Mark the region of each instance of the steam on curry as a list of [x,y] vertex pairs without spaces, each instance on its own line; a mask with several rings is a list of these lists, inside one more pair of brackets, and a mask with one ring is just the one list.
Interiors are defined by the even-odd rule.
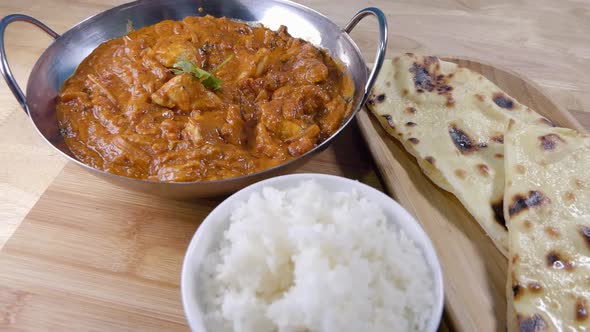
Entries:
[[275,31],[232,21],[228,18],[187,17],[181,21],[164,21],[102,44],[85,59],[60,90],[57,103],[58,122],[66,143],[77,158],[88,165],[114,174],[141,179],[181,182],[222,179],[253,173],[288,161],[312,149],[335,132],[350,112],[354,87],[351,79],[327,53],[302,40],[291,37],[284,26]]

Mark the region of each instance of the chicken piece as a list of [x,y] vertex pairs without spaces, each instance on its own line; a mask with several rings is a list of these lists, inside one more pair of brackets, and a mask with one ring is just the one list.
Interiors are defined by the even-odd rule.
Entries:
[[255,130],[255,149],[259,152],[270,158],[283,158],[286,154],[285,149],[272,137],[270,133],[262,123],[257,123]]
[[153,180],[164,181],[173,181],[177,182],[192,181],[196,178],[200,178],[203,170],[203,166],[201,160],[202,154],[199,150],[194,150],[189,152],[183,151],[169,151],[154,157],[150,164],[149,173],[151,174],[150,178]]
[[228,143],[236,145],[241,145],[247,143],[247,132],[245,127],[245,123],[241,115],[239,106],[235,105],[230,105],[226,114],[226,123],[222,126],[221,131],[222,136]]
[[284,118],[282,111],[283,100],[272,100],[272,101],[265,103],[260,106],[261,114],[261,121],[267,129],[282,139],[288,138],[293,136],[300,132],[301,126],[294,122]]
[[323,56],[321,52],[315,48],[312,44],[302,41],[294,41],[281,60],[292,62],[292,72],[294,80],[299,83],[306,84],[316,84],[325,81],[328,77],[328,69],[322,60]]
[[300,119],[304,118],[304,115],[313,115],[323,110],[324,109],[324,105],[330,101],[330,96],[318,86],[314,85],[305,85],[303,86],[288,86],[280,88],[273,93],[273,99],[279,99],[283,100],[282,109],[283,116],[288,119]]
[[150,135],[154,136],[159,134],[161,131],[159,126],[157,122],[155,122],[154,118],[151,114],[147,115],[143,114],[145,115],[137,122],[133,128],[135,132],[141,135]]
[[152,49],[146,49],[141,53],[139,62],[141,63],[143,69],[152,74],[149,80],[142,80],[140,83],[141,87],[148,93],[152,93],[167,80],[173,75],[167,68],[154,58],[154,53]]
[[155,92],[151,96],[152,101],[159,105],[170,108],[177,108],[187,113],[193,110],[199,110],[204,111],[217,109],[222,106],[222,102],[217,95],[204,87],[203,84],[190,74],[184,73],[174,77],[167,82]]
[[324,113],[319,120],[320,127],[323,134],[334,133],[340,126],[347,112],[346,102],[340,98],[335,98],[326,105],[326,109]]
[[148,168],[150,157],[147,153],[125,138],[121,136],[113,136],[111,143],[115,147],[119,149],[113,149],[113,153],[111,156],[111,162],[114,164],[124,165],[126,166],[130,163],[135,167],[139,168],[146,172]]
[[303,59],[297,61],[294,66],[293,71],[293,75],[298,82],[305,84],[315,84],[320,83],[326,80],[328,76],[328,69],[326,65],[320,60],[316,59]]
[[149,178],[155,181],[180,182],[187,182],[194,181],[199,175],[199,166],[197,161],[191,161],[193,162],[188,162],[182,165],[166,165],[159,168],[156,174]]
[[259,108],[256,101],[262,90],[261,86],[253,79],[249,78],[238,82],[237,98],[243,118],[247,121],[258,120],[258,110]]
[[265,72],[268,67],[270,63],[270,51],[265,48],[260,48],[255,55],[251,55],[248,59],[246,55],[241,56],[242,67],[239,75],[238,76],[238,80],[247,79],[245,78],[260,77]]
[[165,38],[159,38],[155,45],[153,46],[154,56],[163,66],[170,68],[181,59],[188,59],[198,65],[201,64],[202,59],[199,54],[196,47],[183,35],[171,35]]
[[145,94],[141,94],[139,95],[131,95],[126,104],[122,109],[125,115],[130,122],[134,124],[142,119],[148,111],[152,108],[148,100],[149,96]]
[[205,144],[214,144],[218,143],[222,140],[220,128],[224,121],[222,113],[208,113],[207,116],[199,115],[189,118],[182,133],[182,138],[186,140],[189,139],[197,146],[201,146]]
[[270,59],[270,51],[265,48],[261,48],[257,53],[258,60],[257,58],[257,60],[255,74],[254,72],[255,77],[260,77],[265,72],[268,67]]
[[92,114],[94,118],[97,122],[99,124],[111,134],[117,134],[122,131],[125,126],[126,121],[124,115],[119,112],[118,108],[107,102],[105,97],[99,95],[92,98],[94,104],[92,107]]
[[301,155],[315,147],[318,141],[320,132],[320,128],[314,124],[301,131],[299,134],[287,140],[291,142],[288,147],[289,153],[293,156],[297,156]]
[[89,103],[91,102],[88,93],[82,92],[75,88],[66,88],[58,94],[59,101],[57,102],[64,103],[65,103],[78,99],[83,103]]
[[303,137],[307,137],[315,140],[319,139],[320,129],[317,124],[313,124],[303,129],[300,129],[299,132],[292,136],[286,139],[285,138],[285,142],[294,142],[298,140]]
[[160,127],[162,134],[162,136],[168,140],[179,140],[182,129],[182,125],[180,121],[176,121],[171,119],[165,119],[160,123]]

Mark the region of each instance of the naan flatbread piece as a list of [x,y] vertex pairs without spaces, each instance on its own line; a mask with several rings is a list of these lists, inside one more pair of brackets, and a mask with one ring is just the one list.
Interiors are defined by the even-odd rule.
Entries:
[[509,311],[509,331],[590,331],[590,137],[570,129],[539,127],[512,123],[505,137],[505,176],[506,182],[504,211],[509,229],[509,245],[510,253],[507,294]]
[[481,75],[452,63],[441,61],[436,57],[407,54],[384,63],[367,105],[388,133],[399,140],[410,153],[415,156],[424,173],[437,185],[455,195],[480,224],[503,254],[507,256],[507,230],[503,215],[504,173],[504,157],[503,137],[509,121],[513,119],[522,122],[550,125],[549,121],[506,94],[501,89]]

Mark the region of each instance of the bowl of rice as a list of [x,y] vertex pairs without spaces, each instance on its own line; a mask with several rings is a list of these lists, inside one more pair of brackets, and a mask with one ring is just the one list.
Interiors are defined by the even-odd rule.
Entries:
[[318,174],[296,174],[272,178],[249,186],[229,197],[213,210],[199,227],[188,248],[182,268],[181,289],[184,310],[191,329],[202,332],[280,332],[437,331],[441,319],[443,304],[443,285],[441,268],[431,241],[413,217],[391,198],[377,190],[359,182],[341,177]]

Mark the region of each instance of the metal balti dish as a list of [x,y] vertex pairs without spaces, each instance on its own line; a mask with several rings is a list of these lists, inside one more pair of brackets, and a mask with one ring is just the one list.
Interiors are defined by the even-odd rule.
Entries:
[[[0,20],[0,69],[9,87],[41,135],[67,158],[96,175],[119,186],[161,196],[181,198],[214,196],[235,191],[257,181],[287,172],[300,165],[314,154],[322,150],[347,126],[366,100],[384,59],[387,40],[387,25],[385,15],[378,8],[367,8],[358,12],[343,29],[318,12],[298,4],[284,0],[218,0],[214,1],[194,0],[140,0],[113,8],[83,21],[60,36],[40,21],[25,15],[9,15]],[[90,167],[77,160],[69,150],[60,134],[56,117],[56,96],[62,84],[75,70],[79,63],[86,57],[102,42],[125,35],[129,21],[137,28],[155,24],[166,19],[180,20],[188,16],[202,16],[207,14],[217,17],[223,16],[240,21],[260,23],[275,31],[280,25],[286,25],[291,36],[305,39],[317,46],[328,50],[331,56],[343,63],[354,81],[355,91],[353,102],[353,111],[335,134],[310,151],[279,166],[239,177],[210,181],[184,182],[159,182],[129,178],[112,174]],[[4,44],[4,30],[13,21],[24,21],[36,25],[55,39],[39,58],[30,75],[25,95],[16,83],[8,65]],[[379,25],[378,48],[373,69],[369,72],[360,51],[349,34],[359,21],[369,15],[375,16]]]

